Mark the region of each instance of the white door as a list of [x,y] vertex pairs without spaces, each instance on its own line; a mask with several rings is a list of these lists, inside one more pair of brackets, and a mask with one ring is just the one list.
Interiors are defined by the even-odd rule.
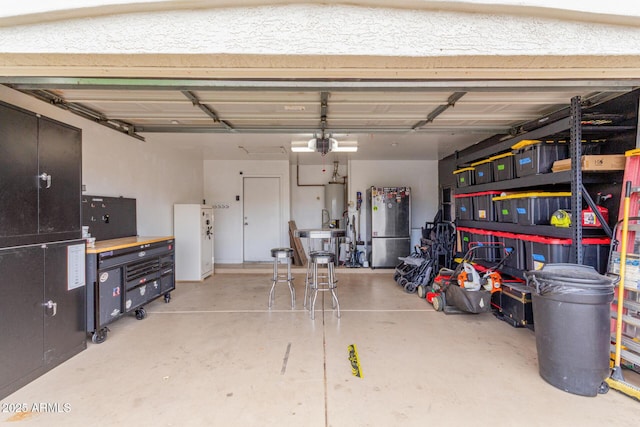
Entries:
[[270,250],[280,246],[280,177],[244,177],[243,186],[244,203],[243,207],[244,217],[244,261],[248,262],[259,261],[272,261]]
[[206,208],[201,208],[201,249],[202,253],[201,266],[201,272],[202,278],[206,277],[213,273],[213,228],[214,224],[213,209],[208,207]]

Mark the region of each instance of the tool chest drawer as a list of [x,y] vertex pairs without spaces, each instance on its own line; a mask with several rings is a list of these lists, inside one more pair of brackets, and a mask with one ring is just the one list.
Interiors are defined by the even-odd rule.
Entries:
[[125,310],[128,312],[137,308],[147,302],[148,298],[150,294],[147,293],[148,289],[148,284],[143,284],[131,289],[126,291],[125,296]]
[[126,264],[132,262],[142,259],[156,256],[158,257],[167,253],[173,250],[173,245],[168,246],[167,244],[161,245],[156,244],[154,245],[140,245],[143,247],[136,247],[135,250],[130,250],[110,251],[99,254],[99,267],[102,269],[106,268],[110,266]]
[[138,285],[158,279],[160,276],[160,266],[158,258],[125,265],[125,270],[126,290],[130,289]]

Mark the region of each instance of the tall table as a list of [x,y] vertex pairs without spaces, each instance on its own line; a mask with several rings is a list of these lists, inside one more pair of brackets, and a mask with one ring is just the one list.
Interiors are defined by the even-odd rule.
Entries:
[[309,253],[311,252],[311,239],[328,239],[332,241],[336,240],[335,243],[336,261],[337,263],[339,252],[339,247],[338,243],[336,239],[345,236],[345,229],[325,228],[319,228],[317,229],[299,229],[295,230],[294,235],[296,237],[303,238],[307,238],[308,240],[307,248]]

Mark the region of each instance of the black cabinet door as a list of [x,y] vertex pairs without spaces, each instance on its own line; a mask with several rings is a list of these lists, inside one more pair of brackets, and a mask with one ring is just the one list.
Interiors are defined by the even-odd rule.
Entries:
[[39,206],[39,234],[70,232],[75,231],[81,233],[81,201],[81,131],[44,118],[40,118],[38,130],[38,156],[39,160],[38,173],[40,177]]
[[37,175],[37,116],[0,104],[0,246],[10,246],[7,237],[11,236],[34,235],[38,232],[38,219],[37,194],[38,190]]
[[44,337],[45,363],[55,365],[60,363],[82,350],[86,348],[85,271],[85,246],[84,241],[71,242],[52,244],[47,244],[45,249],[44,318]]
[[0,250],[0,399],[4,391],[10,392],[23,385],[20,381],[43,366],[43,318],[44,312],[42,304],[43,298],[44,252],[40,246],[33,246]]

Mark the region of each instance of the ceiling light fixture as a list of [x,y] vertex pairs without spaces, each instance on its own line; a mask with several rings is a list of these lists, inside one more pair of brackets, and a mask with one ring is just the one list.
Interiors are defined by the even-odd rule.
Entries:
[[291,152],[319,152],[323,155],[325,155],[329,152],[357,152],[358,147],[357,145],[357,141],[353,140],[349,141],[339,141],[335,138],[329,137],[321,138],[315,137],[307,141],[292,141],[291,146]]

